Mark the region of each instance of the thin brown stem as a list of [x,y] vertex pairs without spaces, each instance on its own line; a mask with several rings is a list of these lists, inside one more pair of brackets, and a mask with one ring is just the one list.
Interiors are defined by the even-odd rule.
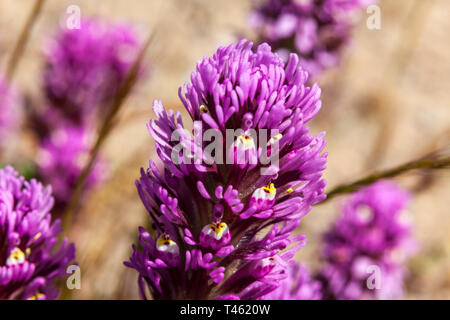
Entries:
[[10,57],[9,57],[6,69],[6,77],[9,83],[11,83],[15,73],[19,61],[22,56],[32,29],[42,9],[45,0],[36,0],[23,28],[22,29]]
[[118,113],[131,90],[136,82],[142,61],[149,46],[152,41],[153,37],[151,34],[145,43],[138,57],[128,73],[123,84],[119,89],[107,114],[100,128],[96,142],[91,150],[89,159],[82,171],[76,182],[71,199],[63,214],[63,224],[64,232],[67,232],[72,220],[72,215],[78,204],[83,191],[83,187],[90,172],[94,165],[100,150],[105,141],[115,124]]
[[436,154],[432,154],[423,158],[413,161],[382,171],[375,172],[348,184],[343,184],[333,188],[327,194],[327,199],[318,204],[320,204],[330,200],[336,196],[354,192],[364,186],[369,185],[381,179],[394,177],[414,169],[428,169],[430,170],[435,169],[450,168],[450,156],[436,156]]
[[[430,145],[425,148],[423,154],[431,154],[435,150],[448,150],[450,153],[450,128],[443,131],[430,141],[432,141]],[[418,194],[427,190],[436,182],[437,175],[436,172],[437,171],[429,170],[422,175],[411,189],[411,193]]]

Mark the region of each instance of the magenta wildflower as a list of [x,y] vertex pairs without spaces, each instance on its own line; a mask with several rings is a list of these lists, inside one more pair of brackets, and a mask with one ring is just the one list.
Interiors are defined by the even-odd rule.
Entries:
[[[179,96],[194,123],[193,135],[184,129],[180,114],[172,111],[167,112],[159,101],[155,101],[153,109],[158,119],[149,121],[148,128],[156,143],[157,152],[164,165],[163,173],[150,161],[149,170],[141,170],[141,179],[136,182],[139,195],[151,218],[152,232],[140,227],[139,241],[141,249],[133,246],[133,253],[126,265],[138,271],[141,296],[147,298],[147,288],[154,299],[257,299],[275,290],[287,275],[287,268],[295,252],[304,242],[304,235],[292,236],[292,232],[315,203],[325,199],[324,191],[325,181],[320,178],[326,163],[324,133],[312,137],[306,124],[321,108],[320,89],[316,84],[311,87],[306,86],[307,75],[300,65],[297,55],[292,54],[287,65],[264,43],[253,52],[252,44],[243,39],[239,43],[219,48],[214,55],[199,62],[190,82],[179,89]],[[215,150],[209,153],[208,134],[215,135]],[[261,161],[264,155],[272,159],[279,157],[279,163]],[[267,139],[257,139],[262,133],[267,133]],[[235,134],[223,139],[232,128]]]
[[[34,115],[34,126],[40,140],[41,163],[38,164],[39,174],[44,181],[53,185],[56,202],[55,211],[59,213],[68,201],[89,154],[91,146],[89,139],[101,118],[108,114],[105,108],[109,107],[116,96],[136,58],[139,50],[139,41],[136,33],[130,26],[104,23],[92,19],[81,21],[81,29],[64,29],[52,39],[45,51],[46,66],[43,78],[47,105]],[[100,182],[100,166],[96,166],[90,174],[86,183],[84,193]]]
[[261,298],[264,300],[320,300],[322,297],[321,288],[321,284],[319,281],[312,279],[309,272],[306,267],[302,264],[293,263],[288,269],[288,277],[280,283],[280,286],[276,290]]
[[[89,135],[89,131],[81,127],[75,127],[68,124],[52,132],[50,136],[41,140],[40,150],[38,158],[38,171],[41,178],[52,186],[55,199],[55,212],[58,213],[63,209],[70,199],[77,180],[88,160],[92,143]],[[100,158],[90,172],[86,181],[85,188],[91,189],[100,183],[104,175],[102,174],[103,166]]]
[[336,66],[339,62],[342,48],[348,44],[352,29],[352,15],[355,11],[371,4],[375,0],[308,0],[304,1],[294,0],[267,0],[258,5],[253,12],[251,21],[261,42],[267,42],[283,56],[288,56],[288,52],[292,51],[298,53],[303,67],[313,76],[319,75],[324,69]]
[[17,93],[14,89],[10,87],[6,80],[0,74],[0,146],[4,145],[7,138],[17,129],[19,120],[19,116],[21,112],[20,108],[20,104],[19,97]]
[[46,68],[44,72],[44,86],[47,99],[51,106],[60,110],[67,119],[77,124],[81,124],[87,121],[91,121],[98,113],[100,108],[110,105],[133,63],[138,53],[139,46],[138,37],[132,28],[126,25],[104,24],[96,20],[81,20],[81,29],[63,29],[48,46],[45,52]]
[[74,259],[75,253],[74,245],[64,239],[59,249],[56,249],[58,235],[62,232],[59,219],[52,223],[50,211],[53,205],[53,200],[50,187],[45,187],[36,180],[26,181],[10,166],[0,169],[0,299],[55,299],[58,293],[51,283],[57,277],[63,275],[68,264]]
[[407,193],[396,186],[388,182],[381,181],[363,189],[353,195],[343,206],[341,215],[337,220],[329,232],[325,234],[323,251],[324,265],[320,273],[320,277],[324,284],[324,297],[334,299],[390,299],[402,297],[404,279],[407,273],[406,263],[407,259],[417,248],[411,232],[411,226],[407,219],[405,211],[409,198]]

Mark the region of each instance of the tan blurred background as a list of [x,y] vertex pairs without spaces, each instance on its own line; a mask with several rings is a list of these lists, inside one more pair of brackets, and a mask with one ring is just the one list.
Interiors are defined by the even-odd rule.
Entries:
[[[151,76],[139,85],[122,110],[120,121],[107,141],[103,151],[110,164],[111,173],[106,184],[89,195],[70,233],[71,240],[77,243],[77,260],[81,266],[82,288],[71,293],[73,299],[137,299],[136,272],[123,267],[122,261],[127,260],[139,226],[145,224],[147,217],[135,191],[134,180],[139,176],[139,168],[147,165],[149,157],[153,157],[153,142],[146,129],[146,123],[152,116],[152,100],[161,99],[166,108],[183,109],[177,97],[178,87],[187,81],[198,60],[213,53],[217,46],[230,43],[240,36],[254,37],[247,23],[251,1],[235,0],[70,0],[47,0],[33,30],[14,82],[21,91],[37,100],[41,99],[42,48],[46,40],[67,17],[66,10],[69,5],[79,5],[83,17],[94,16],[107,20],[133,23],[144,38],[152,31],[156,35],[144,62],[151,66]],[[330,71],[317,80],[323,89],[324,104],[320,116],[312,122],[313,132],[327,131],[329,162],[325,174],[329,188],[344,182],[349,182],[376,169],[388,168],[418,157],[440,145],[448,146],[450,139],[450,63],[449,22],[450,0],[381,0],[382,30],[369,30],[366,26],[366,13],[362,11],[351,48],[346,51],[341,67]],[[421,251],[410,263],[411,275],[407,282],[408,298],[429,299],[450,299],[450,171],[438,171],[431,175],[414,172],[395,180],[400,184],[416,192],[409,211],[415,222],[415,232],[421,244]],[[33,4],[33,0],[0,0],[0,66],[2,70]],[[342,198],[336,198],[326,204],[317,206],[304,218],[300,231],[308,236],[308,244],[297,257],[312,269],[317,267],[319,237],[335,216]],[[11,143],[7,155],[11,160],[35,157],[34,141],[26,130]]]

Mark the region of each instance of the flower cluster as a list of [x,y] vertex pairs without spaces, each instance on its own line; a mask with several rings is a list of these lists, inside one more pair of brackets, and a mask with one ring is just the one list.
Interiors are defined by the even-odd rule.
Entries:
[[293,263],[288,270],[288,277],[282,281],[279,287],[275,290],[262,298],[265,300],[320,300],[322,297],[321,288],[322,286],[320,282],[311,278],[310,274],[306,267],[302,264],[297,264]]
[[[70,198],[70,194],[85,162],[90,146],[88,142],[100,120],[111,105],[133,64],[139,49],[138,37],[132,28],[124,25],[104,24],[99,21],[91,19],[81,21],[81,29],[65,29],[55,36],[46,48],[45,55],[46,65],[43,76],[44,87],[47,103],[35,117],[35,126],[40,138],[41,155],[44,161],[39,163],[38,170],[40,177],[54,186],[56,202],[56,213],[59,213]],[[87,189],[101,182],[102,175],[100,169],[106,167],[98,163],[88,178]]]
[[62,231],[59,220],[52,223],[50,211],[53,205],[53,200],[50,187],[45,187],[35,180],[27,181],[16,172],[13,168],[8,166],[0,170],[0,299],[55,299],[58,293],[52,285],[52,281],[57,277],[65,273],[65,268],[74,259],[75,253],[74,245],[64,239],[59,249],[56,249],[59,234]]
[[339,63],[342,48],[349,43],[352,27],[351,17],[355,11],[374,2],[374,0],[308,0],[304,1],[294,0],[267,0],[258,5],[252,14],[251,22],[259,36],[260,41],[268,43],[283,56],[287,56],[290,51],[297,52],[304,67],[311,75],[315,76],[319,74],[325,69],[335,66]]
[[416,245],[411,233],[411,227],[404,210],[407,205],[409,196],[406,192],[388,182],[380,181],[357,192],[344,204],[341,215],[335,223],[330,231],[325,234],[323,251],[324,265],[320,272],[319,278],[324,282],[324,297],[330,299],[390,299],[402,297],[404,279],[407,272],[405,265],[406,260],[416,249]]
[[[179,89],[179,96],[194,123],[192,134],[184,128],[180,114],[165,110],[160,101],[155,101],[153,109],[158,119],[149,121],[148,128],[156,143],[156,150],[164,165],[162,173],[151,160],[148,170],[141,170],[141,178],[136,182],[139,195],[151,218],[151,231],[140,227],[139,242],[141,248],[133,247],[133,253],[126,265],[138,271],[141,296],[147,298],[147,289],[154,299],[258,299],[275,290],[286,277],[288,268],[296,251],[304,242],[304,235],[293,236],[292,232],[315,203],[326,198],[323,193],[325,182],[321,177],[326,161],[324,133],[312,137],[306,124],[321,108],[320,89],[315,83],[312,87],[306,86],[307,74],[300,65],[298,56],[292,53],[287,64],[265,44],[259,45],[254,52],[251,41],[242,40],[236,44],[220,47],[212,57],[205,58],[197,64],[196,72],[191,74],[191,82]],[[214,150],[206,142],[210,133],[215,133]],[[278,163],[258,161],[265,156],[279,159]],[[231,141],[222,139],[230,130],[234,132]],[[268,138],[257,141],[256,137],[265,132]],[[219,154],[228,154],[226,163],[222,162]]]
[[138,53],[138,37],[131,27],[125,25],[103,24],[98,20],[82,20],[80,29],[63,29],[48,45],[45,51],[45,59],[46,65],[43,76],[45,93],[49,104],[63,113],[66,118],[77,124],[85,124],[93,120],[105,107],[109,107],[132,65]]
[[0,74],[0,146],[4,145],[5,141],[18,126],[20,110],[19,105],[20,104],[19,97],[15,90],[10,87],[6,80]]

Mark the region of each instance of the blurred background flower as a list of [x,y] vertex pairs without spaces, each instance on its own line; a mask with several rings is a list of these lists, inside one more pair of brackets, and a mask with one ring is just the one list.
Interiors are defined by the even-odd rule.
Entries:
[[22,108],[20,98],[17,91],[12,87],[2,75],[0,75],[0,151],[1,153],[1,148],[8,144],[8,142],[14,135],[19,128],[19,123],[22,112]]
[[[66,124],[58,128],[54,128],[49,136],[42,139],[37,160],[37,175],[52,186],[55,199],[55,205],[53,211],[54,215],[60,215],[70,200],[78,178],[82,170],[87,163],[93,141],[92,137],[87,129],[82,127],[76,127],[71,124]],[[89,174],[84,187],[86,193],[105,179],[106,175],[106,169],[101,159],[99,160]],[[61,125],[66,122],[60,122]]]
[[64,28],[49,41],[44,48],[45,62],[46,66],[43,75],[43,84],[48,106],[59,110],[64,118],[78,125],[85,125],[97,120],[98,116],[104,114],[110,106],[138,54],[139,44],[138,36],[131,26],[103,22],[98,19],[82,19],[80,29],[70,29]]
[[337,66],[341,59],[342,50],[348,45],[351,39],[354,17],[355,13],[362,14],[364,9],[371,3],[376,2],[369,0],[264,0],[255,2],[255,8],[250,17],[251,24],[256,30],[260,42],[267,42],[283,57],[287,58],[289,52],[295,52],[299,54],[302,65],[312,76],[316,76],[326,69]]
[[[334,225],[324,236],[322,252],[323,256],[323,264],[319,277],[322,281],[324,298],[329,299],[395,299],[402,298],[404,293],[404,284],[407,274],[407,260],[417,249],[417,244],[412,235],[413,226],[406,211],[409,201],[409,196],[406,192],[389,182],[380,181],[370,186],[362,189],[351,196],[343,206],[341,213]],[[369,280],[368,275],[372,276]]]
[[[60,216],[69,204],[78,180],[91,155],[91,150],[97,136],[96,131],[111,108],[126,77],[138,55],[140,43],[137,33],[130,25],[109,23],[95,19],[82,19],[78,30],[63,28],[46,43],[44,49],[45,67],[43,73],[43,90],[46,102],[40,106],[33,106],[32,125],[38,136],[40,146],[36,174],[44,181],[51,184],[54,189],[55,203],[54,214]],[[98,159],[83,186],[83,196],[107,177],[108,169],[104,159]]]

